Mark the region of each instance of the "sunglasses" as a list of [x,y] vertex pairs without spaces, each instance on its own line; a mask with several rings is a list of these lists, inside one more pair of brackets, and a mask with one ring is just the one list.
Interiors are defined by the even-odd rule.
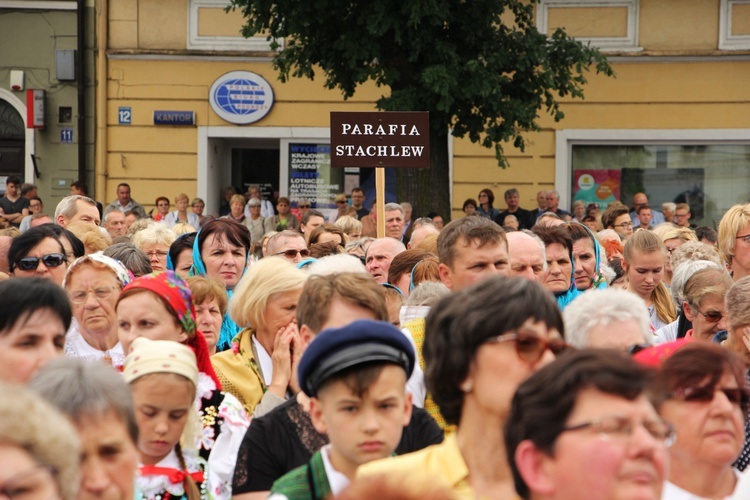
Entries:
[[491,343],[514,342],[517,355],[520,360],[530,363],[537,363],[548,349],[556,356],[564,352],[572,349],[572,346],[559,339],[548,341],[537,336],[520,333],[509,333],[487,339],[486,342]]
[[673,397],[679,398],[687,402],[693,402],[708,403],[713,401],[716,392],[722,392],[729,402],[740,407],[746,413],[750,400],[747,390],[740,388],[726,388],[705,386],[703,387],[689,387],[678,389],[673,393]]
[[42,261],[47,268],[58,267],[67,262],[67,259],[65,255],[60,253],[50,253],[52,254],[47,254],[41,257],[28,257],[20,259],[15,263],[15,267],[23,271],[32,271],[37,269],[40,261]]
[[281,252],[276,253],[273,255],[284,255],[288,259],[293,259],[299,254],[303,258],[309,257],[310,253],[308,249],[304,249],[300,250],[291,249]]
[[693,307],[697,312],[704,316],[707,322],[712,323],[718,323],[725,316],[720,313],[716,311],[710,311],[706,313],[702,312],[701,310],[696,307]]
[[298,205],[299,208],[309,208],[312,206],[310,205]]

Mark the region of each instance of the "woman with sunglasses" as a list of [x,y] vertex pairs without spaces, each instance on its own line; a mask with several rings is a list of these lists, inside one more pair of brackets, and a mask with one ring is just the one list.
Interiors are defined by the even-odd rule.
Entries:
[[691,322],[692,326],[685,334],[685,338],[698,341],[711,342],[719,331],[727,331],[728,325],[725,304],[725,297],[733,283],[727,272],[723,269],[719,269],[711,267],[697,271],[688,279],[683,288],[683,295],[682,309],[686,319]]
[[[225,285],[228,297],[231,299],[234,289],[244,274],[247,264],[251,246],[251,238],[249,229],[244,225],[229,219],[222,218],[209,221],[199,231],[193,245],[193,263],[189,273],[190,276],[203,276],[209,279],[215,279],[220,281]],[[217,350],[222,351],[229,348],[232,340],[239,330],[229,315],[225,315],[217,345]]]
[[18,237],[14,238],[8,252],[8,259],[12,275],[19,277],[40,277],[51,281],[61,287],[68,266],[72,261],[68,257],[58,234],[48,224],[32,228]]
[[745,379],[745,365],[733,352],[710,343],[689,343],[680,348],[664,361],[656,376],[653,391],[655,405],[661,416],[675,427],[677,441],[669,448],[670,460],[669,481],[665,484],[662,500],[676,500],[702,498],[738,499],[737,490],[746,489],[750,476],[741,476],[732,466],[744,446],[744,421],[748,406],[748,396]]
[[432,308],[426,322],[426,336],[423,348],[426,384],[446,421],[458,427],[454,433],[447,435],[443,443],[411,454],[382,460],[360,467],[358,475],[403,473],[414,479],[424,479],[452,489],[457,498],[517,498],[512,475],[507,459],[503,431],[515,390],[527,377],[552,360],[566,346],[562,340],[563,324],[560,312],[553,298],[538,284],[522,278],[493,277],[473,286],[446,296]]
[[70,267],[63,282],[63,286],[71,303],[75,320],[73,327],[66,337],[65,348],[66,356],[101,362],[117,367],[124,365],[125,356],[118,337],[115,305],[123,288],[132,281],[132,277],[121,263],[100,253],[96,253],[77,259]]
[[282,257],[275,256],[262,259],[253,265],[237,286],[236,293],[229,305],[229,314],[234,322],[244,328],[231,341],[231,349],[212,356],[211,361],[224,390],[234,395],[242,404],[248,414],[258,417],[283,403],[287,397],[300,392],[296,381],[297,367],[301,351],[301,341],[296,322],[296,309],[307,274]]

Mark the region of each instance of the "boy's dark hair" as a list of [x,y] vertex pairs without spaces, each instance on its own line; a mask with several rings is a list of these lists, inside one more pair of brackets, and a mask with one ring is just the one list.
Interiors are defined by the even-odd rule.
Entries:
[[558,330],[563,336],[564,328],[561,313],[551,294],[537,283],[518,277],[510,278],[499,276],[484,280],[478,284],[446,296],[431,309],[426,321],[423,355],[425,363],[425,382],[446,421],[451,424],[459,424],[465,393],[458,387],[466,378],[478,350],[488,339],[519,328],[529,319],[542,322],[549,328]]
[[371,362],[357,365],[343,370],[335,374],[323,381],[318,390],[318,395],[334,382],[343,382],[357,397],[362,398],[372,385],[378,378],[386,366],[399,366],[393,363],[383,362]]
[[75,188],[83,193],[83,195],[88,196],[88,187],[86,183],[82,181],[73,181],[75,182],[71,183],[71,188]]
[[705,226],[700,226],[694,229],[697,240],[699,241],[706,240],[714,244],[718,244],[718,236],[717,231],[712,228]]
[[617,351],[588,349],[564,355],[535,373],[519,386],[512,401],[510,414],[505,429],[506,450],[513,475],[516,490],[523,499],[530,499],[530,492],[515,464],[515,453],[518,446],[523,440],[530,440],[537,449],[550,456],[554,456],[554,444],[562,432],[581,392],[590,388],[631,401],[645,393],[647,381],[646,371],[628,356]]

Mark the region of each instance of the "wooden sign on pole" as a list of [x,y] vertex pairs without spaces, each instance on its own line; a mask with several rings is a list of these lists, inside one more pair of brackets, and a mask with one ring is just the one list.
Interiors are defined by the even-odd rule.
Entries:
[[385,167],[410,168],[429,168],[429,112],[331,112],[331,167],[376,167],[377,238],[385,236]]

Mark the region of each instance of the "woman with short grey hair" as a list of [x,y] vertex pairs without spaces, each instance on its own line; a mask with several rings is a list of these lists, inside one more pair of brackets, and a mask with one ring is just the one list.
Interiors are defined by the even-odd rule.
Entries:
[[[79,495],[130,499],[134,497],[134,480],[138,460],[137,449],[138,430],[129,388],[117,372],[105,364],[89,362],[72,358],[63,358],[50,363],[33,378],[29,385],[30,389],[43,397],[71,420],[82,443],[82,455]],[[68,458],[76,455],[69,453]]]

